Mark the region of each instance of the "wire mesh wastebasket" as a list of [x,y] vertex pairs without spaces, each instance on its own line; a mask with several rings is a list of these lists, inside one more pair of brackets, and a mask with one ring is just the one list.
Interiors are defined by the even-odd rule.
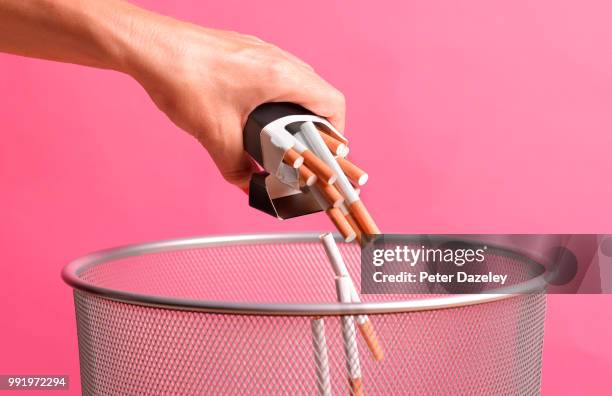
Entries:
[[[367,314],[374,325],[384,351],[384,359],[373,361],[362,338],[357,338],[364,395],[534,395],[540,392],[541,358],[546,301],[543,293],[428,296],[398,295],[362,295],[362,304],[337,304],[332,273],[318,236],[314,234],[260,235],[193,238],[131,246],[95,253],[69,264],[63,271],[63,277],[74,289],[83,395],[316,395],[322,391],[313,349],[312,320],[324,319],[329,371],[327,394],[344,395],[353,393],[347,381],[346,355],[343,344],[341,317],[350,314]],[[528,259],[490,246],[486,253],[488,261],[530,273]],[[339,244],[350,274],[359,287],[360,251],[356,245]]]

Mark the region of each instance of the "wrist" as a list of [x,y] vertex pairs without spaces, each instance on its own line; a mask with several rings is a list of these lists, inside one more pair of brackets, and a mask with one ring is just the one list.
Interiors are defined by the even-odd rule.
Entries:
[[100,67],[114,70],[132,75],[133,65],[143,47],[145,24],[143,15],[146,11],[124,1],[108,1],[101,4],[100,8],[89,10],[93,20],[91,29],[98,45],[101,49]]
[[85,21],[82,34],[90,37],[89,41],[97,48],[93,66],[119,71],[133,76],[140,70],[148,49],[152,48],[153,32],[156,26],[163,17],[121,0],[108,0],[100,2],[88,2],[80,9],[81,19]]

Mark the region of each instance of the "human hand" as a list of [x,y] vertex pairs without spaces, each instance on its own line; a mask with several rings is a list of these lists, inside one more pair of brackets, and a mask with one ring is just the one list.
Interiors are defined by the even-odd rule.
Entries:
[[255,107],[265,102],[291,102],[299,104],[317,114],[327,118],[340,130],[344,129],[345,106],[344,96],[318,75],[311,67],[292,55],[255,37],[227,31],[214,30],[145,12],[134,20],[129,54],[125,59],[125,71],[136,79],[145,89],[159,108],[177,125],[195,137],[208,151],[225,179],[242,188],[248,186],[249,177],[253,170],[253,165],[243,149],[242,130],[248,116]]
[[317,75],[312,68],[289,53],[256,38],[232,32],[209,29],[183,22],[148,11],[121,0],[39,0],[35,1],[5,0],[0,2],[0,51],[27,56],[117,70],[133,76],[145,89],[157,105],[177,125],[197,138],[209,152],[224,177],[229,181],[244,188],[252,170],[250,161],[243,151],[242,129],[250,112],[259,105],[266,102],[284,101],[297,103],[317,114],[328,118],[339,130],[343,130],[345,106],[343,95]]

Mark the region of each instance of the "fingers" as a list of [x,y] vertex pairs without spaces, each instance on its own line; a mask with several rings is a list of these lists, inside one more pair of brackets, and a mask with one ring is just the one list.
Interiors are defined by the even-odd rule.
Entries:
[[320,86],[319,91],[313,91],[305,93],[297,93],[295,97],[291,101],[301,105],[318,115],[327,118],[340,132],[344,131],[345,123],[345,105],[344,96],[334,89],[330,90]]
[[215,162],[225,180],[239,187],[244,191],[248,191],[250,177],[255,170],[251,161],[243,151],[240,156],[236,158],[228,157],[220,159],[219,161],[215,160]]
[[214,148],[210,147],[206,147],[212,158],[218,168],[224,179],[230,183],[235,185],[244,191],[248,191],[250,176],[257,170],[250,158],[243,149],[241,143],[229,144],[224,144],[228,142],[220,142]]
[[316,114],[326,118],[341,132],[344,130],[346,105],[344,95],[314,72],[303,72],[286,82],[286,85],[281,89],[282,93],[275,101],[289,101],[303,106]]
[[285,57],[290,60],[294,62],[312,72],[315,72],[314,68],[310,65],[301,59],[289,52],[285,51],[283,51]]
[[[262,103],[272,101],[279,102],[284,101],[296,103],[327,119],[340,131],[344,130],[345,118],[345,99],[342,93],[318,75],[310,65],[290,53],[270,44],[265,44],[261,47],[262,51],[257,58],[260,62],[261,78],[253,80],[260,97],[251,97],[253,108]],[[252,68],[252,56],[249,60]]]

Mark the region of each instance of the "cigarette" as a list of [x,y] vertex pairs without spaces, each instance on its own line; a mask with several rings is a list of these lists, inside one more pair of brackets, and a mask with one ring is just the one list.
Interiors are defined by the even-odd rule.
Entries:
[[296,139],[295,143],[294,148],[303,158],[304,156],[304,161],[309,168],[316,174],[318,178],[322,180],[328,184],[333,184],[337,178],[333,170],[323,161],[319,158],[310,150],[304,145]]
[[[340,167],[335,158],[327,147],[316,128],[312,122],[303,122],[300,128],[302,136],[306,141],[311,149],[333,172],[337,177],[335,183],[343,196],[345,197],[349,204],[359,200],[359,196],[355,192],[350,182]],[[304,161],[307,161],[306,156]]]
[[360,243],[361,243],[362,239],[362,234],[361,230],[350,213],[348,211],[345,204],[343,203],[340,207],[341,210],[344,216],[351,227],[355,233],[356,237],[355,239]]
[[368,178],[368,174],[364,171],[351,162],[344,158],[339,157],[336,159],[342,170],[353,183],[358,186],[363,186],[367,182]]
[[346,277],[350,279],[350,275],[337,245],[332,234],[330,233],[326,233],[319,236],[322,242],[327,256],[330,263],[335,276],[338,277]]
[[323,140],[329,149],[334,155],[342,157],[346,156],[348,153],[348,148],[346,144],[338,140],[324,132],[318,130]]
[[367,210],[365,206],[361,200],[356,200],[358,201],[354,201],[348,205],[348,210],[358,225],[361,230],[366,234],[373,235],[377,234],[381,234],[380,230]]
[[344,239],[345,242],[352,242],[357,237],[356,233],[339,208],[331,207],[326,210],[326,213]]
[[331,396],[331,386],[328,353],[328,347],[326,341],[324,320],[319,317],[311,320],[312,340],[316,370],[317,387],[319,396]]
[[355,231],[349,223],[345,220],[343,213],[339,209],[332,206],[329,203],[317,188],[310,188],[309,190],[316,200],[321,207],[326,213],[343,237],[345,242],[351,242],[355,239],[356,235]]
[[[350,277],[348,270],[336,243],[331,233],[327,233],[320,236],[329,260],[332,266],[333,271],[336,277],[340,277],[348,279],[350,290],[350,298],[352,303],[360,303],[361,301],[356,288]],[[367,315],[357,315],[357,322],[360,332],[370,351],[374,360],[379,361],[384,358],[384,354],[373,325]]]
[[300,168],[300,167],[304,162],[304,158],[295,150],[291,148],[284,153],[283,160],[284,163],[296,169]]
[[330,167],[337,176],[336,185],[341,193],[345,198],[348,204],[347,208],[363,232],[367,234],[380,234],[380,230],[361,201],[358,195],[345,174],[336,160],[325,144],[318,131],[312,122],[305,122],[300,126],[302,135],[308,143],[313,151]]
[[305,165],[301,165],[299,168],[299,175],[300,181],[302,184],[310,187],[311,186],[316,182],[317,178],[317,176]]
[[[351,389],[351,395],[363,396],[363,389],[361,369],[355,331],[354,320],[353,316],[341,316],[342,332],[350,387]],[[342,303],[351,303],[350,279],[343,276],[341,277],[336,277],[336,285],[338,301]]]
[[336,177],[332,169],[328,166],[311,151],[306,149],[302,154],[307,165],[314,171],[318,178],[328,184],[332,184],[336,181]]
[[321,179],[317,179],[317,186],[319,190],[323,196],[332,207],[337,208],[344,200],[344,199],[337,189],[332,185],[324,183]]
[[363,315],[357,317],[357,324],[361,334],[365,341],[371,353],[374,360],[379,361],[383,360],[384,354],[373,325],[367,316]]

